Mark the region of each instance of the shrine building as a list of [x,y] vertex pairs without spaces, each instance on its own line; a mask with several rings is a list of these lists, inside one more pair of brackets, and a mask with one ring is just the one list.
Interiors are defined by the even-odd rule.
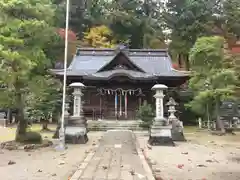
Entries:
[[[74,57],[67,70],[67,85],[76,82],[80,82],[85,85],[83,99],[83,114],[89,119],[120,119],[132,120],[136,119],[136,114],[137,110],[142,104],[145,101],[154,105],[155,101],[151,88],[156,84],[163,84],[171,88],[178,87],[185,83],[189,79],[189,75],[185,72],[176,70],[172,67],[172,62],[167,50],[139,49],[111,49],[79,48]],[[58,78],[63,79],[64,69],[54,69],[53,72]]]

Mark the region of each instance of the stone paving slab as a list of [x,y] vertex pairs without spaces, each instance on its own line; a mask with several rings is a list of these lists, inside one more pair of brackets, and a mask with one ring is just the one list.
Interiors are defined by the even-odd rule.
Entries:
[[85,164],[79,166],[84,168],[78,170],[70,180],[153,180],[149,174],[144,167],[143,159],[139,155],[139,151],[136,145],[136,140],[134,135],[132,131],[116,130],[111,130],[106,132],[100,142],[100,144],[96,150],[95,154],[89,155],[88,159],[88,163],[84,162]]

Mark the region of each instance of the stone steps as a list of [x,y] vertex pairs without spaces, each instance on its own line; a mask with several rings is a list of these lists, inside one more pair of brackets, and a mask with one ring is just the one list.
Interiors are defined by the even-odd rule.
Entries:
[[88,120],[87,122],[88,126],[88,130],[93,131],[103,131],[115,129],[120,130],[142,130],[142,126],[141,128],[140,125],[141,121],[137,120],[130,121],[130,120],[125,121],[121,120],[118,121],[114,120],[104,120],[96,121]]

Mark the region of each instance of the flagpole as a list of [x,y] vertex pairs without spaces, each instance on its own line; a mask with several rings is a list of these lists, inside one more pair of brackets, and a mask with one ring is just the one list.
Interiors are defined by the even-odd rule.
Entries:
[[68,38],[69,20],[69,4],[70,4],[69,0],[66,0],[66,17],[65,24],[66,22],[65,29],[65,42],[64,59],[64,68],[63,85],[62,103],[62,108],[61,123],[61,127],[59,131],[60,149],[63,150],[65,149],[65,133],[64,129],[65,111],[66,93],[66,89],[67,73],[67,66],[68,48]]

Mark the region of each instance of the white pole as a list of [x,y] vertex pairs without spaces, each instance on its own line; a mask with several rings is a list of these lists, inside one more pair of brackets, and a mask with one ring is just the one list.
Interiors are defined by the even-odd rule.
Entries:
[[207,109],[207,127],[209,131],[210,129],[210,122],[209,111],[208,102],[206,107]]
[[60,131],[59,135],[60,143],[60,149],[65,149],[65,141],[64,124],[65,110],[66,94],[66,90],[67,70],[67,65],[68,47],[68,38],[69,20],[69,0],[66,0],[66,17],[65,24],[66,22],[65,31],[65,43],[64,60],[64,70],[63,87],[62,105],[61,128]]

